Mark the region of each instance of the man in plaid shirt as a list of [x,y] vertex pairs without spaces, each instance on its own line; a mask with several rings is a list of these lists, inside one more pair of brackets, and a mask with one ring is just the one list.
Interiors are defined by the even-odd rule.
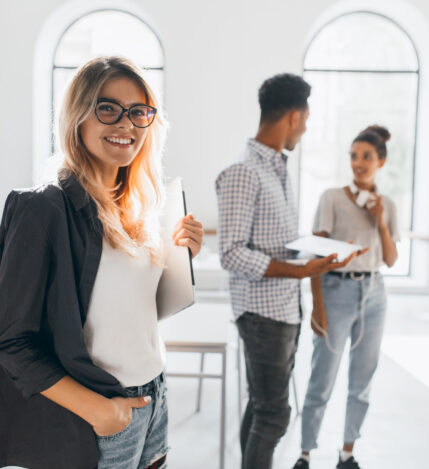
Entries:
[[260,124],[256,137],[249,140],[244,152],[244,161],[233,165],[221,172],[216,181],[219,211],[219,247],[222,267],[229,272],[232,304],[238,330],[243,340],[249,391],[249,400],[241,426],[240,437],[242,456],[242,469],[271,469],[275,446],[286,431],[290,416],[288,385],[294,362],[300,328],[301,316],[299,280],[345,266],[352,256],[342,263],[334,262],[336,255],[313,260],[302,266],[287,262],[295,256],[284,245],[297,237],[297,215],[287,165],[288,156],[282,151],[294,149],[305,130],[309,112],[307,100],[310,94],[310,87],[301,77],[290,74],[281,74],[266,80],[259,89],[259,102],[261,110]]

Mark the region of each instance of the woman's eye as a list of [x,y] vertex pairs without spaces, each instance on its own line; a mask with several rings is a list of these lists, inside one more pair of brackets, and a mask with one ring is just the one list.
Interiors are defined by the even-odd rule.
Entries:
[[142,117],[147,115],[147,113],[146,109],[138,108],[134,109],[133,108],[131,112],[133,116],[138,117]]
[[108,104],[105,104],[101,105],[97,108],[101,111],[106,111],[104,112],[112,111],[114,110],[112,106]]
[[366,160],[370,160],[372,159],[372,155],[368,153],[364,155],[364,159]]

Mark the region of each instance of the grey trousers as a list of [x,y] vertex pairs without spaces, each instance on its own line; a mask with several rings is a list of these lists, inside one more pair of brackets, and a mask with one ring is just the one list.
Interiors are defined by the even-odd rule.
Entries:
[[249,399],[241,426],[240,437],[242,456],[242,469],[271,469],[274,450],[281,437],[285,434],[290,419],[289,392],[289,383],[290,375],[294,365],[294,361],[300,329],[300,325],[292,325],[263,317],[257,314],[246,312],[237,319],[236,323],[241,337],[244,343],[244,351],[249,392]]

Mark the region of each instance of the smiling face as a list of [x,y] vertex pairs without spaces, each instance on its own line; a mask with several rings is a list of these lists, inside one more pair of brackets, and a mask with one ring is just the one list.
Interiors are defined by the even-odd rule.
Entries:
[[[135,127],[125,112],[120,121],[111,125],[101,124],[94,112],[80,125],[80,135],[86,148],[92,156],[94,166],[99,170],[106,185],[114,185],[119,167],[124,167],[130,165],[141,149],[144,143],[148,129]],[[146,104],[145,92],[135,81],[126,77],[119,77],[107,81],[101,89],[98,99],[109,99],[115,101],[126,108],[136,104]]]
[[371,187],[374,185],[376,172],[385,164],[385,158],[380,159],[374,146],[367,142],[354,142],[350,150],[351,160],[351,166],[354,176],[354,181],[358,187],[367,186]]

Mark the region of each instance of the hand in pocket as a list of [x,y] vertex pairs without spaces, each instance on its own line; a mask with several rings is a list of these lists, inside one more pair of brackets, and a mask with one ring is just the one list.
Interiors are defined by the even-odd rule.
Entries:
[[116,397],[109,399],[109,411],[103,413],[100,419],[100,422],[93,426],[94,432],[99,436],[109,436],[120,432],[126,428],[131,423],[132,417],[132,408],[140,408],[147,405],[151,402],[151,398],[148,396],[142,396],[140,397],[126,398],[120,397]]

